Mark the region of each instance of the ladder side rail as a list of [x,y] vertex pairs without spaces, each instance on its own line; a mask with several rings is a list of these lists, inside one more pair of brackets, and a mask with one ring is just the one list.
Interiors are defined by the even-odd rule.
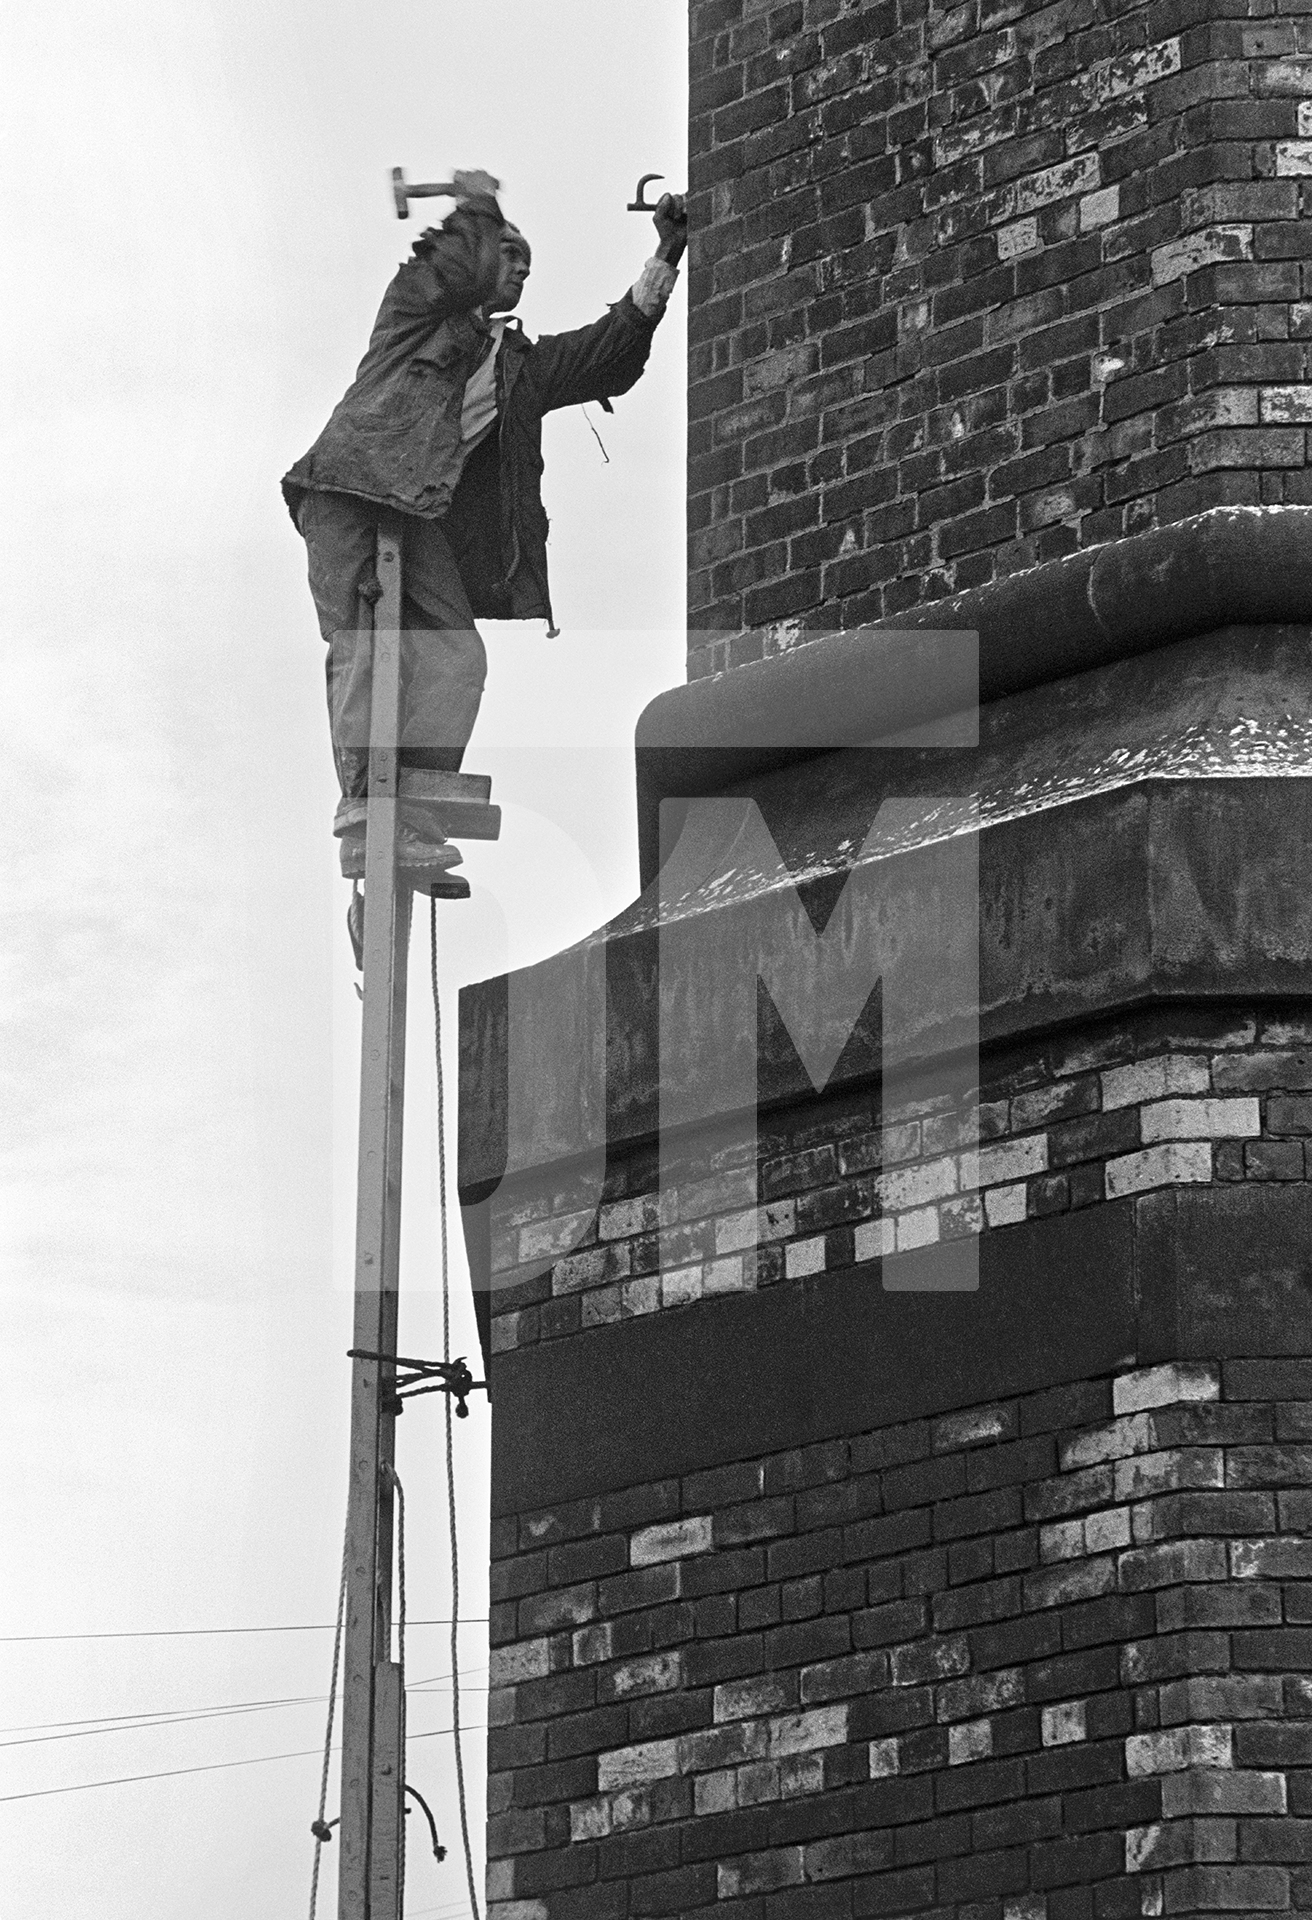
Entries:
[[[397,527],[383,522],[377,540],[377,571],[381,592],[373,613],[368,811],[366,845],[361,1088],[353,1346],[388,1356],[396,1353],[399,1271],[406,986],[412,895],[396,871],[398,759],[401,713],[401,546]],[[339,1920],[399,1920],[400,1878],[394,1856],[394,1822],[375,1832],[379,1778],[391,1780],[398,1802],[404,1786],[403,1714],[379,1709],[389,1683],[380,1671],[390,1664],[395,1413],[388,1404],[396,1377],[393,1363],[355,1359],[352,1364],[347,1618],[345,1627]]]

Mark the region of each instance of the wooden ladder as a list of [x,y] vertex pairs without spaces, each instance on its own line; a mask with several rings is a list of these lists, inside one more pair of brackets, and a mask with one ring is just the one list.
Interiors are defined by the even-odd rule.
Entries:
[[399,769],[397,748],[401,723],[401,541],[399,527],[383,523],[377,539],[377,577],[382,590],[372,612],[372,666],[364,920],[363,1003],[353,1346],[387,1359],[353,1359],[347,1527],[347,1577],[344,1639],[338,1920],[401,1920],[404,1871],[405,1706],[399,1665],[392,1659],[396,1380],[407,971],[414,891],[427,890],[430,877],[397,869],[398,810],[401,798],[427,801],[447,838],[497,839],[501,820],[486,777]]

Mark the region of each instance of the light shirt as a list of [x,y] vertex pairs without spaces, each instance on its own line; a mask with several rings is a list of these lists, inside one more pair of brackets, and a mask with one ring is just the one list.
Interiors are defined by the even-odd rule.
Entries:
[[497,411],[496,364],[507,322],[506,316],[492,319],[489,326],[490,345],[466,384],[462,408],[461,423],[462,452],[466,458],[494,425]]
[[635,305],[647,318],[655,317],[663,312],[677,279],[677,269],[654,257],[646,262],[638,279],[630,292]]

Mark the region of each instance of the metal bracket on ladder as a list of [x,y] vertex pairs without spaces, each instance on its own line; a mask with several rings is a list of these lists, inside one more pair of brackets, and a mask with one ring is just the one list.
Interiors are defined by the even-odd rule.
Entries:
[[[397,1367],[455,1368],[464,1364],[399,1361],[397,1342],[407,966],[414,887],[427,885],[427,878],[397,868],[398,811],[401,798],[431,803],[447,838],[497,839],[500,813],[490,802],[490,782],[483,777],[400,769],[402,556],[399,524],[383,523],[377,538],[377,576],[381,591],[373,610],[371,706],[363,943],[363,1015],[348,1514],[347,1589],[344,1652],[339,1920],[400,1920],[404,1895],[405,1704],[392,1648],[395,1423],[403,1390],[414,1386],[414,1376],[398,1381]],[[477,1383],[450,1385],[461,1401]]]
[[[406,1400],[433,1392],[444,1392],[454,1397],[456,1417],[468,1417],[468,1395],[475,1390],[489,1391],[487,1381],[474,1379],[463,1356],[447,1362],[412,1359],[397,1355],[391,1358],[390,1364],[405,1371],[396,1373],[395,1384],[385,1399],[389,1410],[399,1415]],[[347,1357],[382,1361],[386,1356],[352,1348]]]

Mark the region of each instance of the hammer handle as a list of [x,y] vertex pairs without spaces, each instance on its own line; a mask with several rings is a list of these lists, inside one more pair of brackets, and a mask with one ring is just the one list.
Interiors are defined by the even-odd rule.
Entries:
[[414,198],[456,195],[457,189],[454,182],[410,184],[406,182],[402,167],[394,167],[391,174],[392,186],[397,217],[404,220],[409,217],[409,201]]

